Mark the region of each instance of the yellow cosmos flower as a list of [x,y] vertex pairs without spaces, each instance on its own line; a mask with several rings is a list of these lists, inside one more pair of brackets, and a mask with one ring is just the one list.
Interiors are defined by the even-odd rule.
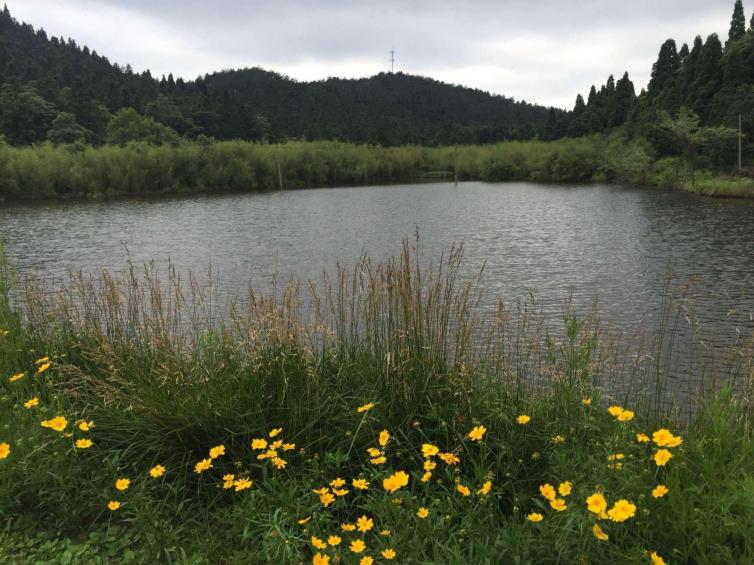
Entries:
[[331,487],[333,487],[337,488],[342,486],[345,485],[346,481],[344,479],[340,478],[336,478],[329,483]]
[[460,459],[455,455],[451,453],[438,453],[438,457],[442,460],[448,465],[456,465],[460,463]]
[[117,501],[109,501],[107,506],[110,511],[114,511],[120,508],[121,507],[121,503]]
[[492,483],[492,482],[488,480],[483,484],[481,488],[476,491],[476,494],[479,495],[485,496],[491,491]]
[[341,524],[341,529],[344,531],[349,532],[357,530],[355,524],[349,523],[345,523]]
[[319,538],[315,536],[311,536],[311,545],[317,549],[325,549],[328,547],[326,543],[322,540]]
[[78,424],[78,428],[82,431],[87,432],[91,430],[91,429],[95,427],[94,421],[89,420],[91,421],[83,421]]
[[284,443],[282,446],[283,451],[288,451],[292,450],[296,448],[296,444],[294,443]]
[[662,557],[658,554],[656,552],[652,552],[650,555],[651,560],[653,565],[666,565],[666,563]]
[[487,430],[485,426],[480,425],[473,428],[466,436],[472,441],[481,441]]
[[373,520],[365,515],[363,515],[357,519],[356,523],[358,531],[365,533],[372,529],[374,525]]
[[327,540],[328,544],[332,547],[334,547],[338,545],[342,542],[342,538],[336,535],[330,535]]
[[379,435],[378,442],[381,447],[385,447],[387,444],[390,438],[390,433],[386,430],[382,430]]
[[279,470],[285,468],[287,465],[287,461],[279,457],[273,457],[271,460],[272,464]]
[[225,454],[225,446],[223,445],[217,445],[219,446],[212,447],[209,452],[209,455],[210,459],[215,459]]
[[41,422],[41,426],[46,428],[50,428],[58,432],[62,432],[67,426],[68,422],[66,418],[62,416],[56,416],[54,419],[46,420]]
[[48,370],[50,368],[51,364],[52,363],[48,362],[38,366],[36,373],[41,374]]
[[655,498],[660,498],[662,497],[669,492],[669,490],[666,486],[662,485],[657,485],[652,491],[652,496]]
[[358,413],[363,413],[368,411],[372,409],[375,405],[375,404],[371,402],[360,406],[356,409],[357,414]]
[[149,475],[153,478],[158,478],[164,475],[164,474],[166,470],[164,466],[158,464],[153,467],[149,470]]
[[350,547],[350,551],[354,553],[361,553],[365,550],[366,546],[364,541],[360,539],[356,539],[351,542]]
[[606,511],[607,507],[607,502],[603,494],[599,493],[594,493],[586,499],[587,507],[588,511],[595,514],[600,515]]
[[550,501],[550,506],[555,510],[559,512],[561,512],[567,509],[566,503],[564,499],[555,499]]
[[667,429],[663,428],[654,432],[652,436],[652,441],[660,447],[665,447],[675,436]]
[[520,425],[524,425],[528,424],[531,420],[531,417],[525,414],[521,414],[523,415],[519,415],[516,419],[516,422]]
[[335,494],[337,496],[342,496],[340,497],[347,495],[350,491],[347,489],[333,489],[333,494]]
[[675,436],[667,442],[666,447],[670,447],[671,448],[676,447],[682,444],[683,442],[683,438],[679,436]]
[[374,559],[373,558],[369,556],[365,556],[364,558],[363,556],[359,562],[359,565],[373,565],[374,561]]
[[389,548],[387,548],[381,551],[381,553],[382,557],[387,560],[391,560],[395,558],[396,557],[396,553],[393,549]]
[[554,500],[556,497],[556,492],[554,487],[551,484],[547,483],[545,485],[540,485],[539,489],[541,496],[550,501]]
[[378,457],[382,455],[382,453],[379,449],[372,447],[371,447],[367,449],[368,454],[372,457]]
[[251,444],[251,448],[255,450],[261,450],[266,449],[268,444],[266,439],[264,438],[257,438],[252,440]]
[[318,552],[313,556],[312,565],[329,565],[330,563],[330,557],[324,554],[322,554]]
[[252,486],[252,481],[247,478],[239,478],[234,481],[235,492],[239,492],[247,489]]
[[128,489],[130,485],[130,479],[126,478],[120,478],[116,480],[115,484],[115,488],[120,491],[123,491]]
[[360,490],[367,490],[369,486],[369,484],[367,480],[363,479],[353,479],[352,482],[352,486],[357,489]]
[[417,510],[416,515],[421,519],[426,519],[429,515],[429,511],[426,507],[421,507]]
[[206,458],[196,463],[194,470],[195,473],[199,474],[213,467],[212,458]]
[[424,472],[421,478],[421,482],[423,483],[427,483],[431,478],[432,477],[432,473],[431,471],[428,471]]
[[619,499],[607,513],[610,519],[615,522],[622,522],[635,516],[636,506],[625,499]]
[[392,494],[401,488],[407,486],[409,481],[409,475],[403,471],[399,471],[389,476],[383,480],[383,488]]
[[437,467],[437,463],[434,461],[428,459],[424,461],[423,466],[424,471],[431,471],[435,469]]
[[386,464],[387,460],[385,456],[381,456],[370,459],[370,463],[373,465],[381,465]]
[[594,537],[600,541],[607,541],[609,538],[608,534],[603,531],[601,527],[597,524],[595,524],[592,528],[592,530]]
[[283,440],[276,440],[270,444],[270,448],[271,450],[275,450],[279,449],[284,445]]
[[282,428],[275,428],[269,432],[269,437],[272,438],[273,438],[280,434],[283,430]]
[[37,397],[33,397],[24,403],[24,407],[28,409],[30,409],[35,406],[39,405],[39,400]]
[[319,495],[320,501],[323,506],[327,507],[331,504],[336,500],[336,497],[332,493],[326,492]]
[[637,432],[636,437],[637,442],[644,443],[646,443],[650,441],[650,439],[646,434],[642,433],[638,433]]
[[588,406],[590,405],[592,401],[591,397],[586,397],[588,398],[583,398],[581,401],[582,405]]
[[615,405],[608,407],[608,412],[613,416],[617,418],[623,411],[623,408],[619,406]]
[[25,372],[20,372],[9,377],[9,382],[15,382],[23,378],[26,374]]
[[76,448],[82,449],[86,449],[89,448],[93,445],[93,441],[90,439],[78,439],[75,443]]
[[422,445],[422,454],[425,459],[436,455],[439,453],[439,449],[437,446],[430,444],[426,443]]
[[466,486],[460,483],[456,486],[456,490],[465,497],[470,495],[471,493],[470,489]]
[[661,449],[654,454],[654,460],[657,466],[665,466],[668,462],[673,456],[669,450],[665,449]]
[[564,497],[570,495],[572,489],[572,485],[570,481],[566,481],[559,484],[558,489],[559,494]]
[[7,442],[4,442],[0,443],[0,459],[6,459],[9,455],[11,451],[11,446]]
[[235,475],[233,474],[227,474],[223,476],[223,489],[230,489],[234,487],[235,479]]
[[541,513],[533,512],[529,514],[526,517],[528,521],[535,522],[540,522],[543,520],[543,516]]
[[624,410],[617,416],[617,420],[623,422],[629,421],[633,419],[635,415],[636,414],[632,411],[628,410]]

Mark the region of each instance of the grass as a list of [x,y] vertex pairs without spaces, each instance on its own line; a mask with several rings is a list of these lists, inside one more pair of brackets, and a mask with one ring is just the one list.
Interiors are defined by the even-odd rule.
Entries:
[[754,198],[754,179],[742,177],[718,177],[707,175],[701,178],[697,178],[693,184],[688,183],[683,186],[685,190],[706,196],[738,198]]
[[[649,563],[652,551],[670,563],[742,563],[754,561],[754,443],[752,437],[753,344],[747,339],[688,369],[695,393],[677,406],[669,375],[680,363],[671,330],[687,310],[670,292],[663,333],[634,342],[606,333],[593,313],[566,312],[557,326],[526,305],[489,314],[479,309],[479,282],[459,280],[462,248],[454,248],[436,266],[425,267],[407,242],[400,257],[377,265],[365,257],[352,271],[340,270],[322,285],[291,285],[267,297],[251,291],[221,316],[211,300],[211,289],[192,278],[185,284],[174,270],[161,278],[150,268],[119,277],[104,273],[92,278],[75,276],[57,292],[16,281],[3,263],[0,293],[1,440],[11,451],[0,463],[1,556],[5,562],[101,563],[309,563],[317,554],[355,564],[367,556],[384,563],[383,550],[394,549],[398,563]],[[603,492],[610,508],[622,498],[636,505],[635,514],[620,523],[588,512],[586,498]],[[665,427],[682,440],[665,466],[657,466],[652,455],[664,447],[636,438]],[[561,512],[539,493],[543,484],[559,485],[572,483]],[[267,448],[251,449],[252,439],[296,444],[260,460]],[[408,484],[388,493],[384,480],[400,470],[408,473]],[[220,444],[225,448],[206,471],[196,472],[196,465]],[[342,530],[363,515],[374,521],[366,532]],[[67,419],[61,432],[39,424],[59,415]],[[591,530],[597,522],[610,538],[600,542]],[[238,491],[227,475],[254,483]],[[331,536],[341,537],[340,545],[316,548]],[[357,555],[348,548],[359,538],[367,548]],[[669,489],[661,499],[650,494],[659,483]],[[336,499],[331,503],[312,491],[325,488]],[[468,435],[477,425],[486,429],[479,441]],[[114,483],[124,476],[132,482],[121,492]],[[75,448],[78,439],[92,439],[91,448]],[[624,408],[622,419],[607,410],[615,404]],[[158,464],[167,470],[157,478],[148,473]],[[76,427],[79,421],[95,422],[88,432]],[[353,479],[368,481],[367,490],[355,488]],[[544,515],[540,523],[526,519],[533,512]],[[40,400],[32,409],[23,406],[31,397]],[[109,501],[121,502],[120,509],[108,510]],[[427,483],[420,479],[435,464]],[[378,443],[384,429],[390,438]]]

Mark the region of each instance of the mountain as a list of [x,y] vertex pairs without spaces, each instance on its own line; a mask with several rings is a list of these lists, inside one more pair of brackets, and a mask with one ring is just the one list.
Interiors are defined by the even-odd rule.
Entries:
[[106,140],[107,124],[118,110],[129,107],[189,138],[204,135],[222,139],[332,139],[388,145],[419,144],[487,143],[501,140],[531,138],[541,131],[549,117],[547,108],[477,90],[401,73],[384,73],[364,79],[330,79],[312,82],[299,82],[273,72],[255,68],[217,72],[189,82],[171,76],[155,79],[149,72],[135,73],[129,65],[123,67],[71,39],[48,37],[45,31],[15,20],[6,7],[0,14],[0,132],[12,144],[27,144],[45,140],[58,117],[55,128],[64,127],[85,136],[88,141],[100,143]]

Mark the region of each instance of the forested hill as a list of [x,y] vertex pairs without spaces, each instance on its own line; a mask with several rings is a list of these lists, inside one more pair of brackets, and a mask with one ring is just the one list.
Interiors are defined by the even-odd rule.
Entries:
[[222,139],[336,139],[392,145],[411,143],[430,145],[457,143],[484,143],[507,139],[531,138],[541,131],[548,114],[545,108],[476,90],[401,73],[382,74],[361,80],[331,79],[315,82],[298,82],[275,73],[257,68],[218,72],[192,81],[174,80],[171,74],[158,80],[148,72],[136,73],[69,39],[48,37],[45,31],[15,20],[6,7],[0,13],[0,133],[12,144],[26,144],[46,140],[57,117],[54,136],[73,137],[96,143],[107,141],[107,125],[119,110],[129,107],[188,138],[204,135]]

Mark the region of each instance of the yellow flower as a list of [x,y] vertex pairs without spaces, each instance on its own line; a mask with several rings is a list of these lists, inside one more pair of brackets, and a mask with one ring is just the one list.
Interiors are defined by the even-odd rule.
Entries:
[[15,382],[23,378],[26,374],[25,372],[20,372],[9,377],[9,382]]
[[331,487],[337,488],[343,486],[346,482],[344,479],[340,478],[336,478],[329,483]]
[[516,418],[516,422],[521,425],[523,425],[527,424],[531,421],[531,417],[527,415],[523,414],[521,415],[520,415]]
[[598,524],[595,524],[592,529],[593,534],[595,538],[601,541],[607,541],[609,538],[608,534],[604,532]]
[[390,530],[386,529],[384,529],[379,532],[380,536],[387,537],[391,535],[391,534]]
[[274,466],[278,469],[282,469],[286,467],[287,463],[288,462],[283,459],[278,457],[273,457],[271,461]]
[[333,494],[335,494],[337,496],[342,496],[340,497],[347,495],[350,491],[347,489],[333,489]]
[[369,484],[367,480],[363,479],[353,479],[352,482],[352,486],[357,489],[362,490],[367,490]]
[[317,536],[311,536],[311,544],[317,549],[325,549],[328,547],[326,543],[322,540],[321,539],[316,537]]
[[38,405],[39,404],[39,400],[37,397],[33,397],[24,403],[24,407],[28,409]]
[[637,442],[639,442],[644,443],[649,442],[650,439],[646,434],[642,433],[638,433],[637,432],[636,437]]
[[329,545],[333,547],[338,545],[342,542],[342,538],[336,535],[332,535],[330,536],[329,536],[327,541]]
[[378,442],[380,446],[385,447],[388,442],[390,438],[390,433],[386,430],[382,430],[379,435],[379,437]]
[[67,421],[65,417],[61,416],[57,416],[50,420],[46,420],[41,422],[42,427],[50,428],[58,432],[63,431],[67,426]]
[[211,458],[206,458],[196,463],[194,470],[195,473],[199,474],[212,467],[213,467],[212,460]]
[[422,445],[422,453],[424,458],[428,458],[437,455],[439,452],[439,448],[431,444],[426,443]]
[[366,547],[364,541],[360,539],[356,539],[351,542],[350,547],[350,551],[354,553],[360,553],[364,551]]
[[379,456],[374,458],[370,460],[370,463],[374,465],[381,465],[385,463],[386,463],[387,459],[383,456]]
[[41,374],[48,370],[52,363],[48,362],[38,366],[36,373]]
[[120,491],[123,491],[128,489],[130,485],[130,479],[126,478],[120,478],[116,480],[115,484],[115,488]]
[[209,455],[210,459],[215,459],[225,454],[225,446],[223,445],[217,445],[219,446],[212,447],[209,452]]
[[617,418],[623,411],[623,408],[619,406],[615,405],[608,407],[608,412],[613,416]]
[[437,466],[437,462],[428,459],[424,461],[423,465],[423,469],[426,471],[430,471],[434,470]]
[[488,480],[483,484],[481,488],[476,491],[476,494],[486,496],[490,491],[492,486],[492,482]]
[[572,485],[570,481],[566,481],[561,483],[558,487],[558,491],[560,495],[565,497],[566,496],[570,495],[572,489]]
[[301,519],[297,521],[299,525],[304,525],[310,521],[311,520],[311,516],[308,516],[308,517]]
[[657,466],[665,466],[670,459],[672,458],[672,454],[669,450],[665,449],[661,449],[654,454],[654,460]]
[[431,471],[428,471],[424,472],[421,478],[421,482],[423,483],[427,483],[431,478],[432,477],[432,473]]
[[381,554],[383,558],[387,560],[391,560],[395,558],[396,557],[396,553],[393,549],[389,548],[385,548],[387,549],[381,551]]
[[481,440],[486,432],[486,426],[480,425],[475,427],[469,432],[467,437],[472,441],[481,441]]
[[374,561],[373,557],[367,556],[363,556],[359,562],[359,565],[373,565]]
[[323,505],[323,506],[327,507],[328,506],[335,501],[335,497],[332,493],[326,492],[319,495],[320,501]]
[[567,507],[565,500],[556,498],[556,499],[550,501],[550,506],[555,510],[559,512],[565,511]]
[[599,493],[594,493],[586,499],[587,507],[589,511],[595,514],[600,515],[606,511],[607,507],[607,502],[603,494]]
[[540,486],[539,489],[541,496],[550,501],[554,500],[556,497],[556,492],[553,486],[548,483]]
[[458,484],[456,488],[456,490],[464,496],[469,496],[471,493],[470,489],[464,485],[460,484]]
[[266,449],[267,445],[267,440],[264,438],[255,438],[257,439],[253,439],[251,444],[251,448],[255,450],[259,450]]
[[668,429],[663,428],[658,430],[653,433],[652,438],[653,442],[657,444],[659,447],[663,447],[667,446],[670,441],[675,437]]
[[275,428],[269,432],[269,437],[272,438],[273,438],[280,434],[283,430],[282,428]]
[[92,446],[93,444],[92,440],[90,439],[78,439],[75,443],[76,448],[82,449],[86,449]]
[[252,481],[247,478],[240,478],[235,480],[233,484],[234,484],[235,490],[237,492],[248,489],[252,486]]
[[676,447],[681,444],[683,443],[683,441],[682,437],[678,436],[674,436],[672,439],[667,442],[666,447],[670,447],[671,448]]
[[634,516],[636,510],[636,506],[625,499],[619,499],[607,513],[610,519],[615,522],[622,522]]
[[283,440],[276,440],[270,444],[270,449],[275,450],[280,449],[284,444]]
[[610,454],[608,457],[608,460],[611,461],[617,460],[621,460],[625,458],[625,455],[622,453],[618,453],[614,454]]
[[439,453],[438,456],[439,458],[449,465],[456,465],[460,463],[460,459],[455,455],[451,453]]
[[588,406],[589,405],[590,405],[592,400],[591,397],[586,397],[588,398],[583,398],[581,401],[582,405]]
[[371,402],[366,404],[365,404],[357,408],[356,413],[361,413],[366,412],[372,409],[375,405],[375,404]]
[[42,365],[46,363],[50,362],[50,360],[49,356],[45,356],[36,360],[35,363],[37,366]]
[[372,447],[371,447],[367,449],[368,454],[372,457],[378,457],[382,455],[382,453],[379,449]]
[[662,485],[657,485],[652,491],[652,496],[655,498],[660,498],[662,497],[669,492],[669,490],[666,486]]
[[365,533],[372,529],[373,525],[374,525],[373,520],[365,515],[363,515],[357,519],[356,523],[358,531]]
[[313,556],[312,565],[329,565],[330,561],[330,557],[326,555],[322,554],[318,552]]
[[555,435],[557,436],[552,437],[551,440],[554,444],[561,444],[565,442],[566,440],[564,436],[560,435]]
[[2,442],[4,443],[0,443],[0,459],[6,459],[9,455],[11,451],[11,447],[9,446],[11,445],[6,442]]
[[348,532],[357,530],[355,524],[348,523],[344,523],[342,524],[341,525],[341,529]]
[[628,410],[624,410],[617,416],[617,420],[623,422],[632,420],[636,414],[632,411]]
[[398,471],[390,476],[383,480],[383,488],[389,492],[392,493],[408,485],[409,479],[408,474],[402,471]]
[[121,507],[121,503],[117,501],[109,501],[107,506],[110,511],[114,511],[120,508]]
[[543,520],[543,516],[541,513],[533,512],[529,514],[528,514],[526,518],[530,521],[533,522],[540,522]]
[[421,519],[425,519],[427,518],[429,514],[429,510],[425,507],[421,507],[417,510],[416,515]]
[[655,552],[651,552],[650,556],[653,565],[666,565],[666,563],[662,557]]
[[158,478],[162,476],[165,472],[166,470],[164,466],[158,464],[153,467],[149,470],[149,473],[152,478]]
[[87,432],[91,430],[91,429],[95,427],[94,421],[89,420],[91,421],[84,421],[80,422],[78,426],[81,431]]
[[235,475],[233,474],[227,474],[223,476],[223,488],[226,489],[230,489],[234,487],[235,479]]
[[296,444],[294,443],[284,443],[282,446],[283,451],[288,451],[292,450],[296,448]]

